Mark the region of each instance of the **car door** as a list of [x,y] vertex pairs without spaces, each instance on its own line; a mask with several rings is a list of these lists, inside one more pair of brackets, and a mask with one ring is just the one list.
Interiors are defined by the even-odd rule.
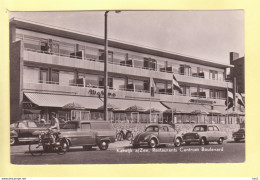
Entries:
[[215,141],[219,140],[220,136],[221,136],[221,132],[219,130],[217,126],[214,126],[214,133],[215,131],[214,135],[214,139]]
[[162,126],[164,127],[160,127],[159,129],[159,133],[158,136],[160,137],[158,137],[160,144],[169,143],[169,130],[167,126]]
[[95,140],[95,135],[94,131],[91,130],[91,124],[88,122],[85,123],[83,122],[79,124],[79,127],[76,133],[77,133],[77,137],[79,137],[74,141],[75,143],[75,145],[86,145],[84,144],[94,145],[96,143]]
[[19,135],[18,136],[19,138],[23,138],[28,136],[28,131],[27,124],[24,122],[19,122],[17,127],[17,131]]
[[170,127],[168,127],[169,133],[169,143],[173,143],[176,135],[177,133],[178,132],[174,129]]
[[213,126],[208,126],[207,137],[206,137],[208,141],[214,141],[215,134]]

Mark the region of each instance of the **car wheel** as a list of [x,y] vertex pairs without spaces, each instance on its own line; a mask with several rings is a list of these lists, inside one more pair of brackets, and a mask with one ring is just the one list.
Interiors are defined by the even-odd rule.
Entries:
[[177,147],[181,146],[181,140],[182,139],[178,138],[175,140],[175,144],[173,144]]
[[107,150],[108,149],[108,145],[109,145],[108,141],[101,141],[98,146],[99,146],[99,149],[102,150]]
[[200,143],[201,145],[205,145],[209,143],[208,142],[207,143],[206,138],[201,138]]
[[157,141],[153,138],[149,141],[149,145],[151,148],[155,148],[157,145]]
[[223,138],[219,138],[218,144],[223,144]]
[[13,137],[11,137],[10,140],[10,145],[12,146],[16,144],[17,144],[17,138]]
[[67,140],[60,140],[60,147],[58,148],[58,152],[56,152],[60,155],[61,155],[65,154],[69,149],[69,146],[67,142],[65,141]]
[[83,150],[92,150],[92,146],[90,145],[85,145],[84,147],[83,145]]

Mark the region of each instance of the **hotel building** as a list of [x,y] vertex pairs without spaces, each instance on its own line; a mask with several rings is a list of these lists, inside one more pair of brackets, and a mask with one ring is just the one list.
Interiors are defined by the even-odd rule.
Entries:
[[[103,104],[104,62],[104,39],[77,32],[18,19],[10,19],[10,79],[11,121],[27,118],[37,119],[42,118],[49,120],[49,112],[56,112],[60,120],[83,119],[95,120],[103,118],[102,108]],[[237,120],[227,120],[227,114],[225,102],[227,98],[227,89],[233,89],[233,83],[226,80],[228,67],[232,69],[233,65],[220,63],[170,52],[117,41],[109,41],[108,46],[108,88],[109,121],[125,121],[145,123],[152,122],[197,123],[233,123]],[[175,77],[182,91],[181,94],[173,85],[173,77]],[[151,84],[155,84],[155,92],[151,94]],[[73,107],[75,105],[81,107]]]

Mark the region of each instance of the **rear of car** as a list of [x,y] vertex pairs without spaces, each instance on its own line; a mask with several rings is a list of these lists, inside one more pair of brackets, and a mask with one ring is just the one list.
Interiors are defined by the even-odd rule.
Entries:
[[236,132],[235,132],[232,134],[233,138],[236,142],[240,140],[244,140],[245,138],[245,130],[246,129],[242,128],[240,129]]

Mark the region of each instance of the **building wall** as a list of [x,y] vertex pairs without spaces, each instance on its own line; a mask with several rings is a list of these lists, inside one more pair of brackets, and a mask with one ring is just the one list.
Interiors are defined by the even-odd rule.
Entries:
[[239,57],[239,54],[234,52],[230,52],[230,64],[234,65],[234,66],[230,71],[230,76],[231,80],[233,80],[235,76],[236,80],[237,86],[237,91],[240,93],[245,93],[245,70],[244,57]]
[[17,121],[21,117],[22,109],[22,98],[23,94],[22,89],[22,84],[23,78],[21,74],[22,74],[23,68],[23,60],[22,53],[23,51],[20,40],[16,42],[10,44],[10,92],[10,110],[11,114],[10,115],[11,121]]

